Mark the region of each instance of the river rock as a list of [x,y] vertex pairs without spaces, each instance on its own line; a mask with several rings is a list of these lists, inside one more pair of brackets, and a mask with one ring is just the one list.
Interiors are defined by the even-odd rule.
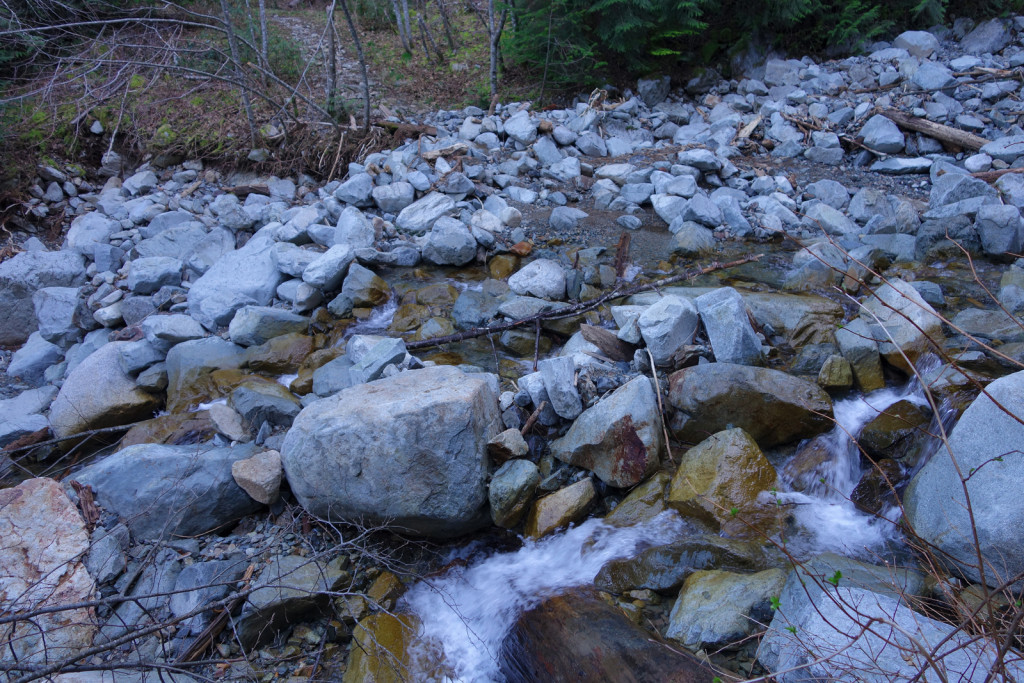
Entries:
[[670,646],[651,636],[648,631],[630,621],[623,611],[607,603],[590,587],[547,599],[521,615],[501,645],[500,664],[503,679],[511,683],[527,683],[544,680],[559,681],[593,681],[604,680],[663,681],[667,683],[706,683],[715,678],[716,671],[693,655]]
[[56,436],[65,436],[93,429],[124,424],[150,416],[160,406],[160,398],[139,389],[134,381],[121,370],[119,359],[121,347],[129,342],[113,342],[105,345],[82,361],[66,378],[50,409],[50,423]]
[[248,649],[270,641],[282,630],[312,613],[316,613],[330,605],[331,595],[348,576],[341,568],[343,562],[341,558],[326,562],[299,555],[277,555],[266,564],[253,583],[253,589],[234,624],[235,632],[242,647]]
[[560,417],[570,420],[575,419],[583,411],[581,399],[575,385],[575,365],[571,357],[561,356],[540,361],[538,367],[546,389],[551,406]]
[[27,251],[18,254],[0,264],[0,320],[4,321],[0,328],[0,345],[9,346],[19,345],[26,341],[31,333],[38,329],[33,300],[34,292],[46,287],[71,287],[83,284],[85,280],[85,268],[82,256],[71,251],[48,252],[44,251]]
[[355,628],[352,635],[353,645],[342,683],[403,683],[412,679],[410,664],[410,648],[418,629],[418,621],[413,615],[383,612],[363,618]]
[[718,648],[739,641],[764,628],[773,616],[770,599],[778,596],[786,581],[787,575],[783,570],[775,568],[752,574],[739,574],[717,570],[704,570],[695,572],[686,579],[672,608],[669,625],[665,633],[666,637],[679,641],[688,648],[696,650],[708,647]]
[[856,318],[836,331],[835,337],[842,356],[849,362],[858,386],[865,392],[870,392],[884,387],[885,384],[877,342],[873,338],[871,329],[865,319]]
[[388,185],[374,187],[372,191],[373,200],[383,212],[397,214],[414,202],[415,190],[413,186],[406,182],[395,182]]
[[604,518],[606,522],[615,526],[629,527],[648,521],[667,509],[665,499],[668,486],[671,480],[670,476],[663,472],[657,472],[648,479],[637,486]]
[[976,225],[983,250],[987,255],[1008,260],[1013,258],[1020,253],[1024,242],[1024,221],[1021,217],[1020,211],[1017,207],[1010,205],[994,204],[983,206],[979,209],[976,216]]
[[674,233],[670,248],[672,253],[688,257],[706,256],[714,251],[717,245],[714,234],[710,229],[692,221],[682,220],[682,216],[678,216],[669,227],[670,232]]
[[37,331],[30,334],[28,339],[21,348],[14,352],[6,371],[6,375],[11,378],[18,378],[25,383],[35,387],[45,383],[44,373],[52,366],[57,364],[64,355],[60,347],[47,341]]
[[215,391],[208,375],[217,370],[233,370],[241,368],[246,360],[245,349],[219,337],[210,337],[202,339],[189,341],[176,345],[167,353],[166,364],[168,376],[167,399],[167,409],[173,413],[193,407],[197,404],[220,395]]
[[891,120],[880,114],[876,114],[865,123],[860,133],[866,146],[875,151],[885,153],[897,153],[903,150],[905,142],[903,134]]
[[350,302],[350,306],[366,306],[375,307],[387,302],[390,297],[390,288],[388,284],[371,270],[355,263],[349,266],[349,271],[345,279],[339,296]]
[[761,343],[751,325],[745,305],[739,293],[731,287],[725,287],[695,298],[695,303],[712,346],[717,361],[748,365],[759,365],[762,359]]
[[593,471],[600,479],[611,486],[627,488],[642,482],[658,465],[663,442],[661,418],[656,396],[648,378],[637,377],[617,389],[578,417],[565,436],[551,443],[550,447],[553,455],[564,462]]
[[561,489],[534,502],[524,526],[524,535],[533,538],[540,538],[548,535],[560,528],[583,520],[597,495],[590,478],[584,478],[576,483]]
[[548,259],[537,259],[523,267],[509,278],[508,283],[512,291],[520,295],[528,295],[557,301],[565,298],[566,290],[566,275],[561,266],[555,261]]
[[81,338],[82,331],[78,324],[78,312],[81,302],[80,289],[75,287],[47,287],[37,290],[32,298],[40,336],[47,341],[66,348]]
[[338,520],[363,520],[369,523],[384,523],[422,535],[453,536],[477,528],[482,520],[482,508],[486,500],[487,442],[502,429],[495,377],[481,374],[466,375],[454,367],[441,366],[406,372],[367,384],[355,386],[310,404],[298,415],[286,437],[281,452],[287,479],[298,500],[311,514]]
[[405,207],[397,216],[396,225],[400,230],[415,234],[422,234],[427,232],[438,218],[447,214],[455,208],[455,201],[448,195],[437,192],[431,192],[420,199]]
[[904,399],[897,402],[887,408],[865,425],[857,437],[857,443],[867,456],[876,461],[883,458],[902,459],[916,439],[924,437],[924,432],[930,421],[929,411],[908,400]]
[[336,290],[342,283],[355,257],[354,249],[348,244],[343,243],[332,246],[325,252],[310,262],[302,272],[301,276],[303,282],[311,286],[327,291]]
[[241,383],[231,392],[230,401],[231,406],[255,431],[265,422],[272,426],[289,427],[302,408],[298,399],[279,383],[255,377]]
[[250,445],[220,448],[208,445],[173,446],[153,444],[142,444],[128,447],[79,471],[75,477],[79,482],[92,486],[98,505],[121,518],[131,531],[134,539],[153,539],[196,535],[223,528],[227,524],[259,509],[259,504],[234,482],[231,472],[233,462],[253,455],[254,447]]
[[661,298],[642,313],[637,320],[637,326],[656,364],[661,365],[668,364],[675,352],[685,345],[692,343],[698,326],[698,310],[690,300],[672,295],[668,295]]
[[684,453],[668,491],[667,504],[687,516],[694,517],[721,528],[732,536],[741,536],[749,533],[748,524],[756,527],[758,532],[769,536],[778,526],[778,510],[772,502],[760,502],[761,494],[777,487],[778,475],[749,434],[741,429],[730,429],[713,435]]
[[357,173],[336,188],[333,195],[340,201],[358,206],[368,206],[370,203],[370,197],[374,187],[373,178],[367,173]]
[[121,367],[130,375],[140,372],[150,365],[163,359],[164,355],[161,351],[173,345],[204,337],[206,333],[200,324],[185,314],[170,314],[168,315],[151,315],[143,321],[141,327],[149,348],[140,345],[141,342],[132,342],[132,347],[121,347],[120,356]]
[[755,542],[727,538],[710,534],[696,534],[666,545],[652,547],[644,550],[634,557],[608,562],[600,571],[594,581],[597,588],[618,594],[631,590],[647,589],[666,594],[677,592],[687,577],[696,571],[713,569],[743,573],[761,571],[781,563],[780,558],[774,558]]
[[74,251],[84,255],[91,256],[95,247],[100,244],[108,242],[112,234],[121,230],[120,223],[97,212],[90,212],[77,217],[72,221],[66,236],[64,246],[68,250]]
[[[995,140],[984,145],[980,151],[987,154],[995,160],[1011,163],[1024,154],[1024,135],[1001,136]],[[1000,189],[1009,190],[1012,197],[1015,193],[1013,180],[1000,183]]]
[[[920,653],[943,645],[942,667],[949,680],[982,682],[993,663],[992,648],[978,642],[975,637],[913,611],[907,597],[920,594],[923,583],[920,573],[887,566],[874,566],[828,553],[814,558],[790,573],[779,597],[779,606],[758,651],[758,660],[783,683],[811,680],[855,680],[877,683],[912,679],[922,672],[930,672],[932,659]],[[1020,663],[1010,665],[1010,675],[1021,676]]]
[[467,264],[475,258],[477,249],[477,242],[469,228],[459,220],[445,216],[442,216],[435,221],[428,234],[426,242],[422,248],[422,255],[425,260],[436,265],[445,265],[462,266]]
[[702,441],[706,436],[731,427],[743,428],[760,446],[765,448],[816,435],[832,427],[832,404],[827,394],[817,385],[776,370],[724,363],[709,363],[677,371],[670,376],[669,404],[676,409],[670,427],[679,440],[692,443]]
[[[225,598],[243,576],[248,563],[241,557],[237,556],[232,559],[195,562],[182,568],[175,580],[173,593],[170,597],[168,605],[172,614],[177,617],[181,617],[201,607]],[[185,620],[183,625],[187,635],[197,636],[207,627],[214,617],[212,611],[203,612]]]
[[893,43],[894,47],[905,49],[913,56],[923,59],[928,59],[939,47],[939,42],[935,35],[926,31],[905,31],[896,37]]
[[270,303],[285,276],[278,270],[269,238],[265,238],[258,234],[240,249],[228,253],[219,258],[188,290],[188,313],[208,329],[214,331],[220,326],[228,324],[237,310],[248,305],[266,306]]
[[979,24],[960,41],[960,48],[967,54],[983,54],[987,53],[994,54],[1002,50],[1012,39],[1012,35],[1005,21],[1000,18],[993,18]]
[[869,325],[878,344],[880,354],[891,365],[908,373],[912,372],[912,364],[923,355],[941,346],[944,338],[939,316],[912,285],[900,279],[889,279],[887,283],[876,290],[863,304],[861,316]]
[[497,435],[489,441],[487,447],[489,456],[494,464],[501,464],[512,459],[525,457],[529,451],[529,446],[518,428],[509,428]]
[[910,482],[904,497],[906,519],[923,539],[956,562],[960,569],[975,581],[981,581],[972,537],[971,522],[964,500],[961,479],[950,457],[951,452],[964,476],[971,476],[967,483],[974,523],[985,563],[985,580],[991,587],[1015,580],[1024,569],[1024,548],[1017,530],[1024,521],[1024,512],[1018,484],[1024,462],[1017,454],[1024,432],[1020,419],[1024,416],[1024,371],[1003,377],[988,385],[987,390],[970,404],[949,436],[949,450],[941,447]]
[[499,527],[510,529],[515,527],[527,511],[541,480],[540,472],[534,463],[523,459],[514,459],[508,461],[495,472],[489,485],[489,499],[492,521]]
[[237,311],[231,320],[228,331],[231,341],[239,345],[247,347],[261,345],[273,338],[288,334],[305,332],[309,326],[309,319],[282,309],[263,306],[244,306]]
[[[89,538],[84,521],[59,484],[50,478],[34,478],[11,488],[0,490],[0,533],[4,539],[0,547],[0,566],[4,567],[0,581],[0,608],[6,616],[24,611],[85,602],[95,598],[95,583],[82,561],[89,548]],[[91,646],[97,630],[96,614],[92,606],[41,614],[24,621],[15,621],[0,625],[0,638],[5,644],[0,655],[0,666],[16,662],[22,665],[43,665],[70,657]]]

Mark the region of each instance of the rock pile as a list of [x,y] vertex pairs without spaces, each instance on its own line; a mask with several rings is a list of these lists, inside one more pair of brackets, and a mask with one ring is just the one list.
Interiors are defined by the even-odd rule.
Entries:
[[[873,392],[939,354],[949,361],[925,375],[937,395],[970,404],[971,392],[1024,358],[1018,311],[1024,309],[1024,263],[1014,260],[1024,244],[1024,129],[1017,125],[1020,85],[1010,70],[1024,64],[1019,18],[902,35],[865,55],[832,62],[771,58],[736,80],[697,79],[671,94],[660,79],[614,96],[615,104],[536,112],[524,104],[436,113],[425,120],[437,133],[350,164],[344,180],[326,183],[239,174],[227,180],[195,160],[167,169],[145,164],[123,178],[112,172],[103,184],[70,171],[41,166],[31,209],[38,216],[62,209],[71,217],[63,244],[54,251],[32,236],[0,268],[0,344],[18,347],[7,361],[8,386],[23,390],[0,402],[0,446],[134,423],[119,451],[72,474],[104,513],[91,535],[70,502],[79,494],[40,477],[3,492],[0,522],[15,527],[28,564],[0,587],[2,610],[24,609],[24,576],[66,565],[72,578],[32,606],[120,591],[185,591],[169,601],[152,598],[80,615],[50,647],[81,649],[156,618],[187,617],[174,648],[204,629],[209,616],[195,607],[227,596],[254,556],[242,547],[207,553],[219,541],[180,538],[230,530],[237,520],[286,498],[326,522],[384,525],[403,532],[444,539],[494,524],[540,538],[596,512],[632,524],[671,507],[689,518],[694,536],[602,573],[597,585],[617,593],[680,594],[667,634],[694,648],[741,640],[783,582],[782,561],[744,538],[773,535],[787,523],[764,494],[790,482],[767,457],[832,428],[832,397],[852,388]],[[410,352],[405,343],[555,311],[617,285],[611,252],[590,244],[559,251],[537,237],[549,230],[575,240],[595,214],[609,211],[625,229],[667,229],[672,238],[657,260],[703,256],[789,237],[799,249],[779,252],[783,269],[756,286],[669,286],[617,300],[588,320],[606,327],[588,336],[573,319],[544,319],[535,330],[506,329],[494,338],[513,357],[544,356],[535,371],[500,377],[470,364],[447,368]],[[963,490],[944,451],[923,466],[906,493],[907,520],[977,581],[994,587],[1020,573],[1024,552],[1011,537],[1021,504],[1006,497],[1020,409],[1018,373],[998,380],[968,410],[949,442],[962,467],[985,468],[970,483],[972,500],[999,514],[976,516],[989,573],[974,572],[959,500]],[[293,620],[325,608],[321,595],[361,584],[344,555],[307,558],[284,546],[264,556],[235,630],[244,648],[264,643]],[[802,655],[780,636],[790,624],[831,638],[805,606],[791,574],[781,593],[794,601],[776,613],[760,659],[769,668],[789,669]],[[964,288],[915,276],[960,258],[963,249],[999,275],[998,302],[964,308]],[[900,485],[920,457],[898,425],[874,427],[869,456]],[[750,164],[746,154],[839,177],[863,169],[873,177],[915,173],[910,181],[851,188],[829,177],[805,184]],[[976,148],[956,154],[928,135],[901,129],[888,110],[975,135]],[[410,289],[401,274],[416,266],[490,275],[474,286],[458,280]],[[860,590],[899,622],[925,618],[866,579]],[[15,627],[0,660],[39,661],[44,646]],[[60,518],[60,542],[38,558],[40,527]],[[705,592],[716,595],[735,612],[723,619],[706,608]],[[686,446],[674,475],[665,435]],[[812,441],[796,455],[805,474],[815,467]],[[839,558],[843,573],[876,572]],[[839,291],[858,303],[847,321]],[[945,627],[929,621],[919,632],[943,635]],[[139,649],[160,657],[156,635]]]

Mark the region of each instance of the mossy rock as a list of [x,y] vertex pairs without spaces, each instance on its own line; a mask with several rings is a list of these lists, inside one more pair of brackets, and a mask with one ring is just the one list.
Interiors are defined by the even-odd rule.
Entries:
[[605,517],[605,521],[615,526],[624,527],[634,526],[650,519],[667,509],[666,492],[672,478],[664,472],[657,472],[646,481],[636,486],[622,502],[610,513]]
[[406,614],[397,615],[383,612],[366,617],[360,621],[353,632],[352,648],[347,669],[342,679],[343,683],[402,683],[413,679],[410,669],[410,658],[409,647],[418,629],[418,621],[414,615]]

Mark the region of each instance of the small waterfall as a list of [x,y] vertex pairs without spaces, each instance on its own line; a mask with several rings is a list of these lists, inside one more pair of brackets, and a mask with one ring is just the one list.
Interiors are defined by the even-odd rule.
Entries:
[[497,659],[502,641],[521,613],[567,588],[591,583],[603,565],[612,560],[632,556],[644,547],[666,543],[679,537],[685,528],[683,520],[674,512],[668,511],[638,526],[623,528],[613,527],[595,518],[565,532],[536,541],[528,540],[516,552],[493,554],[466,567],[452,570],[440,577],[422,580],[406,593],[402,601],[421,621],[419,644],[414,652],[414,668],[421,672],[434,671],[439,661],[456,681],[479,683],[501,680]]
[[393,294],[387,302],[373,309],[368,317],[349,326],[345,332],[345,338],[359,334],[375,334],[383,332],[389,327],[398,308],[397,299]]

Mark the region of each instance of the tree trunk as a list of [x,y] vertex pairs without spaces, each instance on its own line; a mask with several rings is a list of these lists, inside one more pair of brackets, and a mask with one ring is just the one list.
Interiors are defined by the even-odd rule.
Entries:
[[402,15],[398,0],[392,0],[393,10],[400,37],[403,47],[406,52],[410,52],[412,51],[410,43],[405,31],[402,20]]
[[457,46],[453,37],[450,22],[445,5],[445,0],[437,0],[437,3],[446,35],[447,41],[453,54],[457,52]]
[[260,58],[263,71],[262,77],[265,88],[267,84],[267,73],[270,69],[269,62],[268,33],[266,7],[266,0],[259,0],[258,6],[261,37],[260,49],[261,51]]
[[334,16],[336,0],[328,8],[327,17],[328,52],[325,65],[326,71],[326,108],[332,119],[337,120],[338,113],[338,106],[336,89],[337,85],[337,70],[336,65],[337,49],[335,33]]
[[990,141],[986,139],[968,132],[909,115],[892,109],[882,109],[881,114],[895,123],[901,128],[919,132],[934,138],[944,143],[958,147],[962,149],[978,150]]
[[368,132],[370,125],[370,94],[368,74],[365,57],[363,52],[357,31],[350,11],[347,5],[347,0],[339,0],[349,28],[354,44],[360,66],[363,85],[364,109],[363,114],[364,118],[363,125],[363,131]]
[[227,0],[219,0],[224,18],[234,72],[238,81],[238,86],[249,126],[251,147],[256,148],[256,125],[247,87],[245,83],[245,76],[241,67],[237,42],[231,20],[230,12],[228,7]]
[[405,31],[411,51],[414,41],[412,34],[409,10],[408,5],[408,0],[401,0],[402,19]]

